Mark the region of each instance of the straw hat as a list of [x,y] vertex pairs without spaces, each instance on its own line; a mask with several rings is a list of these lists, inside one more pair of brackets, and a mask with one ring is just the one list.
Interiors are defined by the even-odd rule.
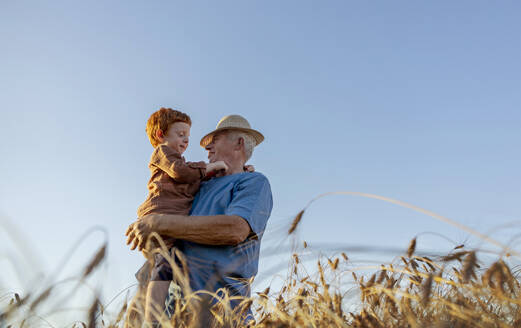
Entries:
[[249,122],[243,117],[239,115],[229,115],[222,118],[218,123],[215,130],[211,132],[206,135],[201,139],[200,144],[203,148],[210,143],[213,136],[218,132],[226,130],[232,130],[241,131],[247,133],[253,137],[256,141],[256,145],[258,145],[264,140],[264,136],[259,132],[251,128]]

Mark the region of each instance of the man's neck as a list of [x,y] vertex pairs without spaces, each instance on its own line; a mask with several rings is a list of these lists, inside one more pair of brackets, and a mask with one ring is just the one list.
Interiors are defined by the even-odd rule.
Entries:
[[227,175],[236,174],[236,173],[240,173],[244,172],[244,165],[240,163],[235,167],[229,167],[229,170],[227,171]]
[[244,164],[242,161],[238,162],[240,161],[229,162],[225,161],[228,166],[228,169],[226,173],[222,173],[215,175],[218,176],[222,176],[235,174],[244,172]]

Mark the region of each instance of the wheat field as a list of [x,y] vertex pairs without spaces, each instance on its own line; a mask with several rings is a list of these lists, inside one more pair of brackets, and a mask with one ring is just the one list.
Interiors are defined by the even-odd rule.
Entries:
[[[483,261],[481,251],[458,245],[449,254],[429,256],[417,254],[417,242],[415,237],[404,252],[393,261],[376,266],[357,266],[352,264],[348,254],[340,251],[331,256],[322,256],[315,258],[312,265],[301,260],[301,253],[296,252],[291,255],[288,273],[280,288],[273,289],[269,285],[261,292],[254,293],[251,298],[240,299],[223,293],[210,295],[201,292],[191,293],[186,280],[180,279],[184,297],[176,301],[176,310],[170,318],[163,316],[161,327],[237,327],[241,326],[258,327],[367,327],[371,328],[418,327],[460,328],[467,327],[521,327],[521,288],[518,268],[510,264],[512,259],[519,259],[516,251],[506,248],[492,261]],[[55,285],[38,294],[21,295],[13,293],[0,299],[0,327],[14,327],[53,326],[43,320],[33,320],[39,317],[39,311],[49,299]],[[94,297],[89,307],[84,310],[84,316],[67,327],[142,327],[139,318],[143,309],[138,306],[130,309],[128,298],[115,310],[108,312],[98,298]],[[90,261],[82,270],[81,279],[87,278],[106,258],[106,244],[98,250]],[[305,209],[294,218],[286,233],[288,237],[294,234],[304,215]],[[253,310],[256,320],[245,323],[243,318],[248,306]],[[229,305],[231,300],[242,302],[233,311]],[[308,243],[302,242],[301,250],[305,252]],[[216,298],[218,302],[209,302],[210,297]]]

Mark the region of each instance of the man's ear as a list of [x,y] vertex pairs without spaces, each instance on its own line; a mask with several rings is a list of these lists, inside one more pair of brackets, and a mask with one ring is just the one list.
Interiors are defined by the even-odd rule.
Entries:
[[240,137],[237,140],[236,147],[234,147],[238,150],[239,150],[244,147],[244,138]]
[[164,138],[163,131],[159,129],[155,131],[155,135],[156,139],[160,141],[161,142],[163,142]]

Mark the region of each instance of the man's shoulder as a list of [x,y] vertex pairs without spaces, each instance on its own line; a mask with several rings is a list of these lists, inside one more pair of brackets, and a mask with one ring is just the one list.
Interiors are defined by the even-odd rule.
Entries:
[[237,182],[252,182],[254,183],[259,182],[269,183],[269,181],[267,177],[263,174],[259,172],[255,171],[256,172],[249,172],[241,173],[237,180]]
[[266,190],[271,191],[271,187],[268,178],[263,174],[259,172],[249,172],[245,173],[241,173],[239,177],[234,182],[234,189],[248,189],[252,188],[258,190],[263,189],[261,190]]

